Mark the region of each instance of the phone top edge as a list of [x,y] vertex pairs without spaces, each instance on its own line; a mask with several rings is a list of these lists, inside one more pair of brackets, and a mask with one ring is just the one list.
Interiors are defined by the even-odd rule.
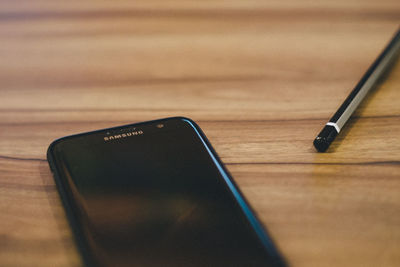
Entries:
[[137,122],[129,124],[122,125],[108,128],[104,128],[92,131],[84,132],[65,136],[58,138],[51,142],[47,150],[47,159],[49,162],[49,156],[52,152],[55,146],[59,143],[67,140],[70,139],[87,135],[99,133],[106,131],[111,131],[127,127],[143,125],[145,125],[162,122],[164,121],[177,120],[187,121],[191,123],[196,126],[197,129],[199,129],[198,125],[191,119],[183,116],[175,116],[171,117],[168,117],[154,120]]

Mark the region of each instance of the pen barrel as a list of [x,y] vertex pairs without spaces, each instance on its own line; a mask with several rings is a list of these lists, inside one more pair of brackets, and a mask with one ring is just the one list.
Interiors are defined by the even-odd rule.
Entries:
[[313,143],[315,147],[319,152],[323,152],[327,150],[330,144],[335,138],[339,132],[367,94],[377,83],[393,61],[400,49],[400,28],[383,51],[370,67],[353,90],[340,107],[328,123],[322,130],[316,138]]
[[338,135],[338,131],[336,130],[334,126],[328,125],[326,125],[321,131],[315,139],[313,143],[315,148],[320,152],[325,152],[336,137]]

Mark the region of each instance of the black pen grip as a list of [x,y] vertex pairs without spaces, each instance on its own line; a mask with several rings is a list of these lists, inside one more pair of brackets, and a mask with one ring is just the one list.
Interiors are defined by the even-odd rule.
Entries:
[[329,146],[333,141],[336,137],[338,133],[334,126],[328,125],[326,125],[321,131],[315,139],[313,143],[315,148],[320,152],[325,152]]

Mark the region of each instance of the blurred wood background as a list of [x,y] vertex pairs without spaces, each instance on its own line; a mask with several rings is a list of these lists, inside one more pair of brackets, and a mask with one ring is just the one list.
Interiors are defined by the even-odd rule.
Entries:
[[70,134],[147,120],[178,115],[190,117],[199,123],[269,231],[290,266],[400,266],[400,64],[396,65],[387,79],[362,105],[327,153],[318,155],[312,147],[312,140],[345,98],[400,25],[400,4],[399,0],[363,1],[349,0],[327,1],[290,0],[286,1],[177,1],[102,1],[1,0],[0,11],[0,266],[77,266],[81,264],[46,158],[46,149],[52,140]]

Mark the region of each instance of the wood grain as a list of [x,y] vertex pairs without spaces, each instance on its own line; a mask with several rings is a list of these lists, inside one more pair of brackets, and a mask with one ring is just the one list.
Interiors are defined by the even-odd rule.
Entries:
[[400,25],[400,2],[392,0],[374,1],[249,1],[83,1],[1,1],[0,24],[0,266],[80,266],[81,262],[45,157],[47,146],[56,138],[80,132],[169,116],[188,116],[199,123],[291,266],[400,266],[400,63],[396,64],[384,82],[371,93],[326,154],[315,153],[311,141],[345,98]]

